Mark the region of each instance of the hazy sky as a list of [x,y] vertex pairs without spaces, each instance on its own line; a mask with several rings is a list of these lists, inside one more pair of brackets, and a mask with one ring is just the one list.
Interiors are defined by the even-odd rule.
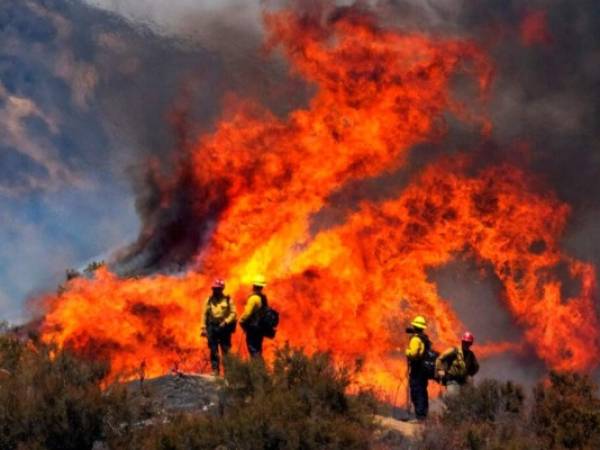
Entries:
[[130,174],[132,167],[145,156],[160,154],[171,145],[166,118],[169,106],[177,96],[182,77],[198,70],[210,82],[210,72],[205,67],[216,63],[208,52],[201,49],[183,49],[170,42],[115,16],[77,2],[58,0],[0,1],[0,156],[0,318],[16,320],[24,316],[23,306],[27,298],[47,289],[54,289],[64,276],[65,269],[79,266],[133,240],[139,231]]
[[[193,114],[199,129],[209,127],[225,90],[247,89],[246,79],[272,78],[261,61],[254,62],[261,40],[260,3],[246,0],[201,1],[197,0],[146,1],[66,0],[21,0],[0,2],[0,318],[15,321],[27,316],[26,300],[48,290],[54,290],[64,277],[66,268],[81,266],[92,259],[105,256],[136,239],[140,227],[135,205],[139,180],[149,157],[167,159],[175,144],[168,117],[183,95],[193,100]],[[269,80],[258,83],[258,97],[269,90]]]

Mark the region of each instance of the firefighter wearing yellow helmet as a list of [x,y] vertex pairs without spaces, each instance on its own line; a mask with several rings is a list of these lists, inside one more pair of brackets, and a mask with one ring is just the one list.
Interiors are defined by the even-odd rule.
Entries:
[[409,375],[410,399],[413,404],[417,420],[423,420],[427,417],[428,411],[428,394],[427,390],[429,377],[425,363],[425,357],[431,349],[431,344],[429,339],[425,332],[427,325],[426,319],[422,316],[418,315],[411,321],[411,326],[406,330],[410,337],[406,352]]
[[427,326],[426,321],[424,317],[419,315],[420,316],[417,316],[412,320],[411,325],[416,328],[423,330],[427,328]]
[[252,293],[248,298],[242,315],[239,320],[240,324],[246,335],[246,342],[248,351],[251,357],[261,357],[264,335],[260,325],[260,319],[268,307],[268,302],[267,297],[264,293],[263,290],[266,285],[266,278],[262,275],[256,275],[252,284]]

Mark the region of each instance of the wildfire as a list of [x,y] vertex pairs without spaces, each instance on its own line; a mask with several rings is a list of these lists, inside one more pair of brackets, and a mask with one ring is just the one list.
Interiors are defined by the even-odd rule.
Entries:
[[[331,196],[348,182],[380,176],[402,167],[408,151],[420,142],[444,139],[444,116],[449,111],[462,120],[489,132],[488,121],[450,96],[452,80],[458,75],[471,76],[483,102],[492,77],[492,67],[485,54],[469,41],[427,37],[379,28],[373,18],[354,9],[340,9],[328,16],[300,16],[289,11],[265,16],[270,50],[282,49],[294,72],[315,86],[315,93],[308,106],[279,119],[255,102],[230,98],[214,133],[200,137],[189,152],[198,197],[189,207],[207,213],[219,206],[215,226],[187,274],[122,279],[101,268],[92,279],[74,279],[63,293],[48,300],[49,310],[43,327],[45,339],[110,361],[112,374],[134,375],[143,362],[147,376],[162,374],[175,366],[185,370],[203,370],[207,353],[199,331],[201,309],[213,277],[226,277],[229,291],[241,310],[252,275],[265,272],[270,280],[267,292],[282,316],[277,341],[303,347],[308,351],[329,350],[340,363],[362,362],[361,383],[374,385],[391,395],[405,371],[404,357],[396,349],[405,342],[404,326],[416,312],[428,316],[431,333],[440,347],[453,344],[463,326],[446,299],[441,298],[427,272],[466,252],[491,269],[504,286],[502,294],[509,310],[525,331],[526,341],[548,365],[559,368],[590,369],[600,356],[597,319],[594,312],[595,269],[562,253],[558,244],[569,214],[569,207],[547,192],[540,192],[525,173],[508,165],[474,171],[467,158],[438,161],[419,174],[394,200],[363,202],[356,211],[347,210],[345,222],[318,232],[310,228],[316,214],[330,204]],[[556,269],[560,266],[581,283],[578,296],[564,299]],[[499,342],[480,346],[480,352],[488,354],[513,348],[515,344]],[[240,349],[242,335],[238,330],[234,349]]]

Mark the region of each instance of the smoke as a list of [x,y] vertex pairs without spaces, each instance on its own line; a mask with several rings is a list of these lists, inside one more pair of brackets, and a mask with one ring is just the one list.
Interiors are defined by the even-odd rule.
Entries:
[[[0,119],[3,129],[2,143],[4,150],[0,156],[0,194],[9,195],[17,195],[22,191],[26,191],[34,189],[51,189],[62,183],[70,183],[76,185],[82,184],[82,180],[76,175],[60,160],[56,152],[48,151],[48,139],[43,136],[33,135],[27,131],[27,123],[34,121],[48,130],[49,135],[55,135],[58,128],[54,118],[44,113],[32,99],[8,94],[4,86],[0,83]],[[13,171],[17,167],[22,166],[28,162],[39,170]],[[45,176],[40,176],[41,171]]]
[[[20,318],[23,301],[41,290],[53,290],[62,279],[66,268],[80,266],[93,258],[105,258],[115,249],[134,239],[138,222],[132,211],[133,197],[146,198],[154,186],[135,182],[146,177],[149,156],[165,171],[172,170],[174,155],[180,152],[178,136],[168,122],[175,104],[185,96],[188,115],[196,129],[209,129],[220,108],[220,101],[225,92],[241,88],[244,77],[257,79],[257,95],[268,86],[261,65],[237,64],[231,54],[238,55],[244,52],[210,50],[198,40],[190,42],[178,37],[159,36],[146,25],[133,23],[113,14],[75,2],[61,0],[0,2],[0,24],[3,38],[0,42],[0,203],[3,213],[0,236],[5,244],[0,255],[0,283],[3,287],[1,317]],[[243,30],[239,32],[240,42],[259,48],[259,38]],[[151,222],[141,214],[141,223]],[[206,17],[199,24],[208,26]]]
[[[139,194],[136,200],[137,212],[144,218],[142,231],[136,241],[118,253],[116,260],[115,267],[120,274],[147,274],[159,271],[166,272],[181,272],[202,246],[218,218],[219,213],[225,207],[227,199],[223,196],[207,200],[204,193],[197,188],[192,173],[187,167],[182,165],[178,170],[178,175],[172,180],[161,180],[161,175],[155,171],[149,170],[137,181]],[[201,204],[202,208],[194,207]]]
[[[515,322],[502,299],[502,284],[489,267],[482,267],[467,255],[463,255],[446,266],[430,271],[429,278],[436,283],[438,293],[449,302],[467,330],[471,331],[475,336],[477,343],[482,344],[498,342],[508,342],[519,345],[525,342],[523,331]],[[499,353],[487,358],[481,369],[480,378],[490,378],[517,381],[529,387],[533,386],[545,373],[544,363],[536,356],[533,348],[525,346],[518,352]]]
[[[0,128],[0,202],[4,214],[12,220],[1,223],[0,234],[22,251],[2,253],[0,279],[7,308],[14,309],[32,292],[31,279],[37,280],[33,289],[52,289],[60,282],[66,268],[79,266],[95,256],[104,254],[132,239],[139,224],[131,212],[132,203],[138,205],[142,234],[153,227],[162,211],[152,207],[153,192],[161,191],[152,172],[157,166],[163,177],[179,169],[178,158],[183,153],[181,124],[183,115],[187,124],[184,134],[195,134],[209,130],[220,113],[222,98],[228,94],[262,98],[283,114],[305,100],[303,88],[295,81],[283,82],[288,76],[281,61],[257,58],[262,41],[259,31],[241,19],[228,25],[231,9],[185,16],[187,23],[200,33],[159,33],[154,24],[137,21],[75,1],[59,0],[27,0],[20,2],[0,2]],[[183,203],[181,208],[159,220],[163,224],[155,234],[159,242],[165,229],[182,230],[174,227],[184,212]],[[159,266],[182,259],[164,257]],[[53,262],[42,255],[64,255]],[[126,258],[124,270],[137,265]],[[288,96],[288,102],[273,101],[279,96]],[[175,195],[189,205],[189,196]],[[64,223],[54,221],[59,210]],[[140,262],[139,273],[146,266]]]
[[224,43],[218,41],[218,37],[211,33],[215,26],[237,30],[244,30],[250,34],[261,34],[261,2],[256,0],[175,0],[167,3],[160,0],[84,0],[87,4],[116,13],[135,23],[142,23],[150,27],[155,31],[167,35],[188,36],[207,45],[219,48],[223,45],[235,45],[235,41]]
[[[3,245],[0,254],[0,283],[3,287],[3,317],[17,318],[24,299],[42,289],[53,289],[60,282],[66,268],[79,265],[92,257],[124,243],[135,234],[136,220],[131,213],[131,199],[125,167],[142,156],[160,153],[169,146],[169,137],[161,123],[170,98],[177,92],[175,77],[160,67],[151,70],[155,59],[195,62],[197,52],[173,50],[163,40],[143,34],[112,15],[102,13],[74,2],[29,0],[0,3],[0,26],[3,31],[0,43],[0,203],[2,212],[0,235]],[[144,112],[146,121],[136,121]]]
[[[556,0],[529,2],[462,2],[457,0],[417,1],[388,0],[384,1],[358,2],[361,8],[371,8],[383,24],[410,31],[470,38],[490,52],[496,65],[496,79],[490,95],[487,111],[493,126],[493,133],[483,143],[479,130],[449,119],[449,135],[443,142],[426,145],[414,150],[406,167],[394,174],[386,174],[383,179],[362,180],[343,187],[331,197],[329,207],[317,214],[313,221],[313,232],[340,222],[363,199],[381,199],[397,194],[416,172],[440,155],[464,151],[476,152],[481,164],[506,160],[525,166],[534,174],[540,175],[559,196],[573,207],[572,225],[565,241],[578,257],[590,258],[588,236],[581,230],[591,228],[589,216],[600,207],[600,189],[595,181],[598,171],[598,153],[597,98],[594,94],[597,77],[598,43],[595,38],[594,1],[579,2],[576,6],[569,2]],[[127,16],[167,33],[193,38],[208,33],[219,38],[227,50],[218,49],[235,56],[226,71],[238,73],[248,66],[248,60],[256,60],[262,35],[257,23],[260,10],[258,2],[249,2],[242,8],[235,2],[222,2],[217,9],[209,2],[189,3],[182,0],[166,13],[159,2],[139,3],[119,3],[118,10]],[[285,76],[285,66],[275,55],[269,58],[276,69],[262,72],[264,83],[254,83],[256,74],[227,80],[237,92],[259,100],[280,115],[305,102],[311,89],[297,80]],[[208,11],[220,21],[208,32],[198,25],[196,35],[189,24]],[[334,9],[334,2],[270,2],[269,7],[293,4],[305,11],[316,6]],[[154,230],[173,230],[179,227],[155,225],[166,220],[150,213],[153,226],[144,228],[150,236]],[[148,264],[134,256],[143,271],[161,269],[156,257],[150,255]],[[457,93],[468,99],[469,86],[462,86],[457,79]],[[156,241],[172,242],[172,237],[157,234]],[[290,102],[282,92],[300,92]],[[245,31],[251,36],[249,45],[239,38]],[[100,2],[104,8],[118,8],[114,2]],[[203,240],[195,233],[189,242],[199,243]],[[179,215],[168,209],[163,216],[171,218]],[[152,243],[157,252],[165,251],[164,247]],[[176,258],[178,266],[185,265],[184,258]],[[231,33],[222,40],[224,29]],[[352,2],[335,2],[340,5]]]
[[[560,0],[552,0],[529,2],[482,2],[438,1],[424,2],[429,6],[421,11],[409,7],[415,2],[393,1],[380,1],[378,6],[385,15],[387,22],[436,33],[457,33],[474,39],[489,50],[496,65],[496,77],[488,110],[494,126],[493,140],[497,145],[497,151],[511,151],[516,140],[529,143],[531,168],[545,177],[562,198],[578,209],[599,208],[599,188],[594,179],[597,173],[597,150],[599,130],[596,111],[599,105],[599,98],[595,87],[599,78],[600,43],[597,38],[598,21],[597,5],[594,1],[571,2]],[[408,7],[412,13],[407,20],[405,13]]]

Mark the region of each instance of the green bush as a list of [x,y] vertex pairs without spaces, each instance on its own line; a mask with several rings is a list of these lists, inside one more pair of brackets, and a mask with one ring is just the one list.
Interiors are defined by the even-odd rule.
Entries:
[[105,428],[110,424],[106,421],[113,417],[122,424],[127,414],[126,396],[123,390],[115,389],[102,393],[100,382],[106,374],[106,365],[79,360],[66,351],[58,351],[45,345],[21,342],[9,334],[0,335],[0,368],[2,372],[0,379],[0,449],[20,449],[77,450],[90,449],[94,441],[112,434]]
[[278,351],[271,371],[258,360],[246,362],[233,358],[228,359],[225,382],[223,388],[223,403],[220,415],[204,417],[182,417],[171,423],[155,428],[150,435],[145,431],[134,438],[130,448],[169,450],[214,449],[368,449],[375,428],[374,417],[375,402],[369,392],[350,396],[347,392],[350,382],[349,371],[334,367],[329,355],[321,353],[308,356],[297,350],[286,347]]
[[24,450],[90,450],[96,441],[102,441],[110,449],[177,450],[216,448],[247,449],[339,449],[367,449],[375,429],[374,418],[375,403],[370,393],[347,394],[351,379],[349,371],[335,367],[329,355],[320,353],[310,356],[287,347],[278,351],[272,368],[267,368],[259,359],[245,362],[235,358],[228,358],[226,377],[220,389],[221,405],[218,414],[167,416],[155,411],[149,416],[144,416],[143,405],[130,399],[124,385],[102,386],[108,369],[105,365],[78,358],[66,351],[41,344],[24,343],[9,333],[0,334],[0,448]]
[[538,448],[534,435],[526,426],[525,396],[521,387],[509,382],[501,383],[495,380],[484,380],[477,385],[466,385],[458,396],[445,398],[443,412],[432,418],[431,422],[425,430],[419,448],[430,450],[452,449],[457,450],[528,450]]
[[551,372],[547,380],[540,382],[534,390],[531,403],[526,405],[522,389],[510,383],[502,384],[496,381],[485,380],[477,386],[467,386],[458,397],[444,399],[445,407],[439,417],[434,417],[425,431],[419,448],[431,450],[443,449],[496,450],[504,449],[515,450],[561,450],[565,449],[592,450],[600,449],[600,401],[597,388],[585,374]]
[[100,440],[111,450],[278,449],[319,449],[416,448],[424,450],[560,450],[564,449],[593,450],[600,449],[600,400],[596,385],[585,375],[552,372],[547,379],[537,385],[528,404],[521,387],[488,379],[464,388],[459,396],[445,398],[443,410],[429,419],[420,437],[392,439],[377,431],[374,414],[380,407],[369,392],[349,392],[353,372],[335,365],[327,353],[309,355],[287,346],[277,352],[271,368],[259,360],[243,361],[234,357],[226,359],[226,375],[220,386],[220,405],[216,412],[173,416],[154,408],[153,396],[131,399],[125,385],[104,386],[103,381],[108,369],[105,365],[75,357],[69,352],[32,341],[22,342],[0,324],[0,450],[87,450]]
[[532,414],[532,425],[547,449],[600,449],[600,401],[598,397],[597,388],[591,381],[588,376],[574,373],[560,373],[552,372],[547,383],[541,383],[534,389],[534,402]]
[[445,409],[441,416],[442,422],[451,426],[469,421],[488,422],[511,420],[523,412],[525,396],[521,387],[511,382],[501,383],[495,380],[485,379],[477,385],[467,385],[463,387],[459,396],[444,398]]

